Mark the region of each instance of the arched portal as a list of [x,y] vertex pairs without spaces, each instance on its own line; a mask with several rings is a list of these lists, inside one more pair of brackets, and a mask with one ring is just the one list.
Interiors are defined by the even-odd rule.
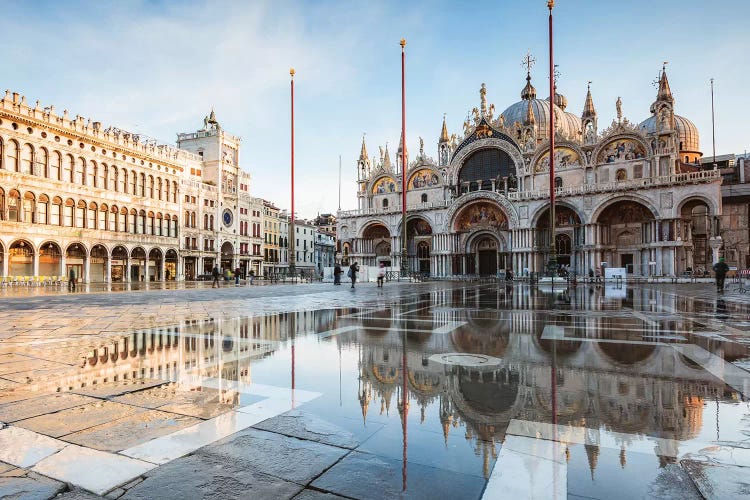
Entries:
[[[683,252],[677,263],[683,267],[679,271],[689,271],[701,275],[712,267],[713,261],[710,247],[708,243],[713,234],[714,229],[709,207],[704,201],[695,199],[685,203],[681,208],[678,235],[684,243]],[[737,261],[733,262],[730,254],[730,265],[736,265]]]
[[75,278],[80,281],[85,278],[85,269],[87,258],[87,253],[85,247],[79,243],[73,243],[67,247],[65,255],[66,263],[65,275],[69,277],[72,269],[75,274]]
[[469,274],[477,274],[481,276],[496,276],[498,269],[498,253],[499,247],[497,238],[493,235],[479,235],[473,243],[471,248],[473,257],[470,261]]
[[0,241],[0,274],[5,268],[5,254],[4,247]]
[[[558,265],[571,268],[571,272],[578,273],[581,265],[576,259],[578,247],[584,244],[584,232],[579,215],[570,207],[558,204],[555,208],[555,246]],[[538,215],[536,229],[537,247],[546,253],[549,249],[550,235],[550,209],[546,209]]]
[[374,262],[368,262],[367,258],[363,258],[363,264],[369,264],[378,265],[382,262],[387,268],[392,265],[391,255],[392,253],[390,232],[384,224],[380,223],[374,223],[367,226],[362,233],[362,249],[361,253],[374,255]]
[[109,257],[107,249],[101,245],[96,245],[91,249],[90,262],[90,279],[94,282],[103,282],[107,281],[107,261]]
[[57,276],[62,274],[63,272],[61,268],[61,259],[62,255],[60,247],[57,243],[51,242],[47,242],[40,247],[39,254],[39,274],[42,276]]
[[432,233],[432,228],[428,221],[420,217],[415,217],[407,221],[407,247],[409,258],[409,270],[424,273],[430,273],[430,256]]
[[233,261],[234,257],[234,249],[233,245],[229,242],[224,242],[221,247],[221,268],[224,272],[224,270],[234,271]]
[[35,256],[33,247],[29,242],[22,240],[11,243],[8,256],[9,262],[9,274],[13,276],[29,276],[33,275],[33,260]]
[[178,257],[177,252],[173,249],[168,249],[165,255],[165,280],[169,281],[173,281],[177,279],[177,271]]
[[158,248],[154,248],[150,250],[148,258],[148,276],[147,280],[152,282],[161,280],[163,270],[162,261],[163,252]]
[[131,252],[130,256],[131,266],[130,264],[131,281],[145,281],[146,259],[146,251],[141,247],[135,247]]
[[127,274],[126,273],[126,268],[128,260],[128,251],[122,246],[117,246],[112,250],[111,273],[111,280],[114,282],[121,282],[126,281]]
[[[648,244],[655,240],[672,240],[674,235],[670,233],[665,235],[653,234],[655,230],[655,217],[651,210],[640,202],[628,199],[616,201],[605,208],[596,219],[598,241],[601,252],[600,262],[605,262],[607,267],[614,267],[625,268],[627,272],[642,275],[649,274],[649,262],[657,260],[651,253]],[[664,225],[668,230],[672,226]],[[669,270],[669,275],[674,270]]]

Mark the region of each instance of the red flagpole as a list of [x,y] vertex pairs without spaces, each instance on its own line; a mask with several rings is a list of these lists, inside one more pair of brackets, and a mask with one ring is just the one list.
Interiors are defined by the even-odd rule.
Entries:
[[402,51],[401,65],[402,73],[402,135],[401,139],[402,147],[401,155],[402,175],[402,233],[401,271],[403,275],[408,271],[408,267],[407,258],[408,260],[406,221],[406,202],[407,182],[406,149],[405,118],[405,51],[406,39],[401,39],[400,44]]
[[[549,11],[549,71],[550,91],[549,148],[549,172],[550,206],[550,247],[549,268],[556,267],[555,228],[555,142],[555,115],[554,110],[555,92],[553,46],[553,21],[552,10],[554,6],[554,0],[548,0],[547,4]],[[557,269],[548,269],[549,272],[555,273]],[[554,273],[553,275],[553,286],[554,284]]]
[[290,68],[291,98],[291,213],[289,233],[290,232],[288,245],[290,254],[289,255],[289,271],[294,274],[295,270],[296,258],[295,239],[295,231],[294,227],[295,223],[295,209],[294,205],[295,201],[294,190],[294,108],[294,78],[295,72],[294,68]]

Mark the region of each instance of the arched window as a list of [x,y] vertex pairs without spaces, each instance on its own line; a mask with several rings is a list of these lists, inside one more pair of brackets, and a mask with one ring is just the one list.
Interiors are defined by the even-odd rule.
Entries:
[[417,246],[417,257],[420,259],[428,259],[430,256],[430,252],[429,245],[426,241],[421,241]]
[[209,219],[210,223],[210,227],[209,228],[210,230],[214,230],[214,215],[210,215]]
[[61,179],[62,161],[62,156],[59,151],[53,151],[52,156],[50,162],[49,177],[52,179],[59,180]]
[[491,189],[492,181],[500,177],[509,177],[512,173],[515,177],[515,165],[511,157],[506,152],[499,149],[482,149],[471,154],[464,163],[459,173],[459,183],[476,182],[477,188],[486,189]]
[[156,183],[156,190],[157,198],[158,200],[162,200],[162,179],[158,176]]
[[42,224],[49,224],[48,214],[49,200],[47,196],[43,194],[39,196],[39,200],[37,204],[37,223]]
[[0,221],[4,220],[5,218],[5,195],[4,191],[1,187],[0,190]]
[[196,214],[197,213],[193,212],[191,214],[191,227],[194,228],[196,227]]
[[88,229],[96,229],[98,218],[97,216],[98,208],[97,204],[93,202],[89,204],[87,216],[86,220]]
[[148,197],[153,199],[154,197],[154,180],[153,176],[148,176],[148,187],[147,185],[148,191]]
[[65,205],[63,208],[63,226],[68,227],[73,227],[73,219],[74,215],[75,203],[71,198],[65,201]]
[[21,150],[20,172],[24,174],[32,174],[34,149],[32,145],[28,144],[24,144]]
[[387,208],[389,205],[389,200],[387,199],[383,199],[382,202],[382,206],[383,208]]
[[109,210],[107,204],[103,204],[99,207],[98,220],[98,230],[106,230],[111,229],[111,226],[108,226],[108,216]]
[[562,188],[563,184],[563,182],[562,178],[558,176],[557,178],[556,176],[554,180],[555,188]]
[[139,184],[139,188],[140,192],[139,193],[141,197],[145,197],[146,195],[146,178],[144,173],[140,173]]
[[86,166],[85,163],[85,158],[80,157],[75,161],[74,168],[74,173],[73,182],[78,185],[82,185],[86,182],[85,173]]
[[62,199],[58,197],[54,197],[52,201],[50,208],[50,225],[60,226],[62,222],[61,218],[62,206]]
[[48,178],[50,177],[49,167],[48,169],[49,155],[48,150],[44,148],[40,148],[36,152],[34,156],[34,171],[35,175],[42,176]]
[[129,192],[134,195],[136,194],[137,184],[137,175],[135,171],[131,171],[130,174],[130,188]]
[[423,203],[427,203],[428,199],[428,197],[426,193],[423,193],[421,196],[421,202]]
[[66,182],[73,182],[73,172],[74,158],[70,155],[66,155],[64,159],[62,180]]
[[8,206],[8,220],[12,222],[20,222],[21,201],[19,192],[15,190],[11,190],[9,193],[7,202]]
[[204,214],[204,230],[210,229],[209,228],[209,218],[208,214]]
[[6,169],[13,172],[19,172],[19,164],[18,160],[19,152],[19,145],[15,140],[11,140],[8,142],[6,156],[7,154],[7,162]]
[[86,210],[87,206],[85,201],[80,201],[76,207],[75,216],[75,227],[80,228],[86,228]]
[[23,205],[23,218],[24,222],[31,223],[37,222],[34,217],[36,201],[33,193],[26,192],[24,196]]
[[95,186],[96,181],[97,169],[97,165],[95,161],[91,161],[85,171],[86,175],[86,186]]

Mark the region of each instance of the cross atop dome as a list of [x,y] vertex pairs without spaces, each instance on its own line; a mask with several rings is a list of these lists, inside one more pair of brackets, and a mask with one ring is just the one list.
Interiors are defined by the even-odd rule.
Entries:
[[530,51],[528,51],[522,62],[522,66],[526,69],[527,73],[526,80],[527,82],[521,93],[521,98],[524,100],[531,100],[536,98],[536,91],[531,82],[531,69],[534,65],[536,61],[534,57],[532,56]]

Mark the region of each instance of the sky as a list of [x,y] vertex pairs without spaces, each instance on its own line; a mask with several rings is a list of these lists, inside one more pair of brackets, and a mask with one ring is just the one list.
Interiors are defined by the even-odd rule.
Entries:
[[[466,113],[479,104],[479,87],[486,82],[488,102],[496,104],[496,115],[519,100],[526,77],[520,62],[529,49],[536,60],[531,77],[540,98],[548,97],[548,45],[546,0],[436,1],[158,1],[154,0],[90,1],[2,1],[3,36],[0,40],[4,60],[0,85],[25,95],[28,101],[62,110],[174,144],[177,133],[196,131],[212,108],[224,130],[242,138],[241,167],[252,174],[251,194],[290,207],[290,67],[295,67],[295,202],[299,216],[310,217],[338,209],[339,156],[342,164],[341,209],[356,208],[356,163],[364,133],[371,158],[387,141],[393,160],[398,144],[401,120],[401,62],[399,40],[406,37],[407,147],[414,159],[422,136],[426,153],[434,158],[444,113],[450,133],[461,132]],[[665,60],[677,112],[698,125],[703,155],[712,155],[710,78],[715,78],[716,154],[741,153],[750,148],[748,67],[750,3],[745,0],[627,0],[557,0],[554,11],[555,63],[559,65],[558,91],[568,97],[568,111],[581,114],[589,80],[602,131],[615,118],[615,101],[621,96],[623,115],[634,123],[646,119],[657,91],[653,84]]]

